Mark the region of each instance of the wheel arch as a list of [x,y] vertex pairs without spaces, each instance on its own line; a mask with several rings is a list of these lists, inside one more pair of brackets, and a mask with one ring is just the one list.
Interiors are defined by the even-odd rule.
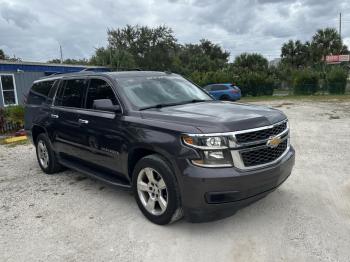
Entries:
[[165,152],[164,151],[157,148],[144,146],[139,146],[141,147],[136,147],[130,150],[128,154],[127,168],[128,174],[129,179],[132,180],[132,175],[135,167],[138,161],[144,157],[150,155],[156,154],[163,158],[169,165],[169,166],[172,170],[176,176],[175,164],[171,159],[169,155]]
[[47,135],[47,132],[45,128],[41,126],[37,125],[33,125],[32,129],[31,129],[33,141],[34,145],[36,145],[37,141],[37,137],[42,133],[46,133]]

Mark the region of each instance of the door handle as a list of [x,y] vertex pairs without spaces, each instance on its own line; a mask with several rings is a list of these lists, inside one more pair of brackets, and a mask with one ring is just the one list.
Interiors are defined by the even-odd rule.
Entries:
[[51,114],[51,118],[58,119],[60,117],[56,114]]
[[87,124],[90,122],[88,120],[80,119],[78,119],[78,122],[81,124]]

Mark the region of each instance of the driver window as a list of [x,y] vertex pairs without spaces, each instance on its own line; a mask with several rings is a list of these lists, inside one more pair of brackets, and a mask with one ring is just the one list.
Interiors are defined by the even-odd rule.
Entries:
[[89,109],[93,109],[93,101],[99,99],[109,99],[112,101],[113,105],[118,105],[118,102],[112,89],[110,85],[105,81],[101,79],[92,79],[91,78],[90,83],[88,90],[86,102],[86,108]]

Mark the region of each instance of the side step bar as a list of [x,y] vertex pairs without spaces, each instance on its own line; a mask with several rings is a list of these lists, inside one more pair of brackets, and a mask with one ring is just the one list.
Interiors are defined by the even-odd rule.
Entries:
[[111,185],[119,187],[122,189],[127,190],[131,190],[131,185],[125,181],[121,179],[116,175],[108,174],[100,172],[86,166],[74,163],[74,165],[71,161],[67,160],[61,158],[59,161],[62,165],[71,169],[75,170],[84,174],[91,177],[104,182]]

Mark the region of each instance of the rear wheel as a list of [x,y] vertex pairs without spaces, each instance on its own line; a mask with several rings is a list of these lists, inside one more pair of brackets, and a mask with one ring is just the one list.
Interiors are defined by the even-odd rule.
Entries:
[[180,197],[177,182],[173,173],[167,162],[159,155],[152,155],[142,158],[137,164],[133,173],[133,189],[136,201],[143,214],[153,223],[161,225],[168,224],[174,222],[182,217],[182,209],[180,205]]
[[38,135],[36,143],[36,152],[39,165],[43,171],[47,174],[53,174],[59,172],[62,168],[58,161],[54,151],[53,150],[49,139],[45,133],[43,133]]
[[230,100],[229,96],[225,95],[224,95],[220,97],[220,100],[225,101],[226,101]]

